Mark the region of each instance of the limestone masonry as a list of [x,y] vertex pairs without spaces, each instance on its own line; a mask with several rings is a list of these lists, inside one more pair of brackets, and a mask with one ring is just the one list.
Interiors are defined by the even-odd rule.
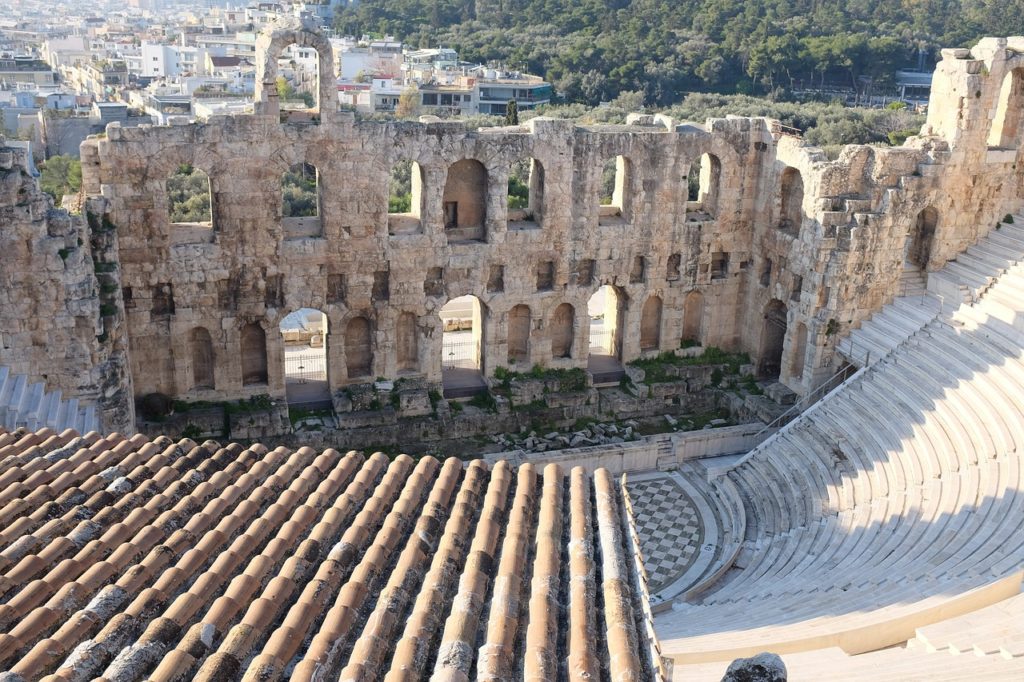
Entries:
[[[801,395],[836,373],[838,340],[897,294],[904,265],[935,271],[1020,206],[1022,168],[1017,168],[1024,66],[1024,38],[985,39],[972,49],[945,50],[935,73],[927,124],[902,147],[848,146],[834,162],[769,119],[732,117],[695,124],[638,114],[626,126],[580,126],[564,120],[537,118],[522,126],[468,130],[461,122],[362,122],[336,108],[332,57],[326,38],[303,26],[276,26],[260,37],[255,115],[218,116],[203,123],[123,129],[116,125],[83,143],[84,217],[53,209],[34,184],[17,149],[0,149],[2,229],[0,233],[0,364],[96,406],[104,429],[134,431],[134,398],[157,392],[183,400],[235,400],[262,394],[284,399],[284,342],[277,326],[286,314],[306,306],[326,313],[328,384],[331,392],[383,378],[416,377],[433,386],[442,380],[442,305],[467,293],[480,299],[479,366],[488,378],[500,367],[587,368],[591,295],[604,284],[615,288],[612,353],[622,362],[676,349],[683,339],[751,354],[762,377],[775,377]],[[316,48],[321,56],[318,108],[310,113],[281,111],[274,86],[278,54],[290,43]],[[182,164],[199,168],[211,179],[212,223],[171,223],[166,182]],[[303,161],[317,170],[319,211],[317,218],[281,218],[281,176]],[[396,163],[413,161],[412,212],[388,214],[389,178]],[[525,159],[532,166],[528,209],[507,209],[509,167]],[[610,204],[601,205],[601,168],[616,158],[616,188]],[[701,165],[699,197],[688,202],[687,176],[693,163]]]

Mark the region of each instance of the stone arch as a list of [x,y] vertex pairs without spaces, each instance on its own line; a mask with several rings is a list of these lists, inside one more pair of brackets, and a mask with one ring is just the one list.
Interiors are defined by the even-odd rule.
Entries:
[[315,165],[305,162],[301,162],[291,166],[281,176],[281,208],[282,224],[286,237],[303,237],[318,236],[322,235],[320,172]]
[[552,352],[552,358],[571,358],[574,339],[575,319],[575,311],[573,306],[567,302],[559,305],[554,311],[551,322],[550,333]]
[[696,345],[702,344],[702,331],[704,311],[704,298],[702,293],[698,291],[692,291],[686,297],[684,301],[683,314],[683,320],[681,340],[684,342],[691,342]]
[[804,371],[807,340],[808,332],[806,324],[799,322],[796,326],[796,330],[794,338],[791,366],[791,376],[794,380],[801,381]]
[[425,176],[423,167],[417,162],[409,159],[401,159],[392,167],[389,178],[388,215],[388,229],[390,235],[417,234],[422,232],[422,222]]
[[372,376],[373,363],[372,331],[370,322],[365,316],[355,316],[348,321],[345,331],[345,351],[347,374],[349,379]]
[[442,370],[475,370],[482,373],[484,369],[484,350],[487,331],[486,326],[487,311],[481,300],[475,295],[467,294],[450,299],[440,310],[439,314],[442,324]]
[[542,163],[537,158],[523,158],[513,163],[510,168],[508,184],[508,215],[509,229],[527,229],[541,226],[543,222],[545,182],[545,171]]
[[662,309],[662,299],[657,296],[651,296],[645,302],[641,311],[640,336],[640,351],[658,350],[660,344]]
[[402,312],[397,319],[395,332],[397,356],[397,368],[400,373],[415,373],[419,371],[418,327],[416,316],[410,312]]
[[787,167],[782,174],[780,185],[780,208],[778,229],[795,234],[799,232],[803,217],[803,208],[802,208],[804,192],[802,176],[797,168]]
[[687,208],[691,211],[702,212],[713,218],[717,215],[720,190],[721,174],[721,162],[716,155],[709,153],[703,153],[698,160],[693,162],[690,166],[686,179]]
[[763,378],[777,379],[780,375],[782,357],[787,329],[787,320],[788,310],[784,302],[773,298],[765,307],[760,346],[758,370],[758,374]]
[[528,365],[530,357],[530,352],[529,348],[531,327],[531,311],[527,305],[520,304],[513,307],[508,314],[508,361],[510,365],[523,363]]
[[449,241],[485,241],[486,235],[488,180],[488,172],[480,161],[473,159],[463,159],[449,165],[442,200],[444,224]]
[[192,389],[215,389],[215,357],[211,335],[205,327],[194,327],[190,335],[190,345],[192,361]]
[[337,107],[337,98],[333,51],[329,41],[310,19],[300,19],[290,17],[279,19],[267,26],[256,40],[257,57],[254,108],[255,114],[278,117],[280,113],[280,103],[277,89],[278,59],[288,46],[307,47],[315,49],[318,55],[317,68],[317,83],[314,112],[319,114],[322,120],[329,119]]
[[1022,113],[1024,109],[1024,67],[1018,67],[1007,73],[1003,80],[998,98],[996,112],[989,131],[988,142],[988,147],[1011,148],[1019,145],[1021,133],[1021,125],[1024,120]]
[[286,398],[290,405],[323,404],[329,401],[331,396],[329,362],[331,355],[329,345],[332,341],[329,326],[329,318],[323,310],[309,307],[301,307],[282,317],[277,327],[281,335],[282,359],[282,374],[284,378]]
[[914,226],[907,237],[904,248],[905,263],[913,267],[924,270],[930,260],[931,250],[939,218],[938,211],[933,207],[929,206],[920,211],[916,217]]
[[242,327],[240,335],[240,351],[242,370],[242,386],[268,384],[268,370],[266,332],[258,322],[251,322]]
[[192,225],[211,229],[213,224],[212,189],[210,177],[205,171],[188,163],[182,163],[169,175],[165,183],[168,217],[170,223],[180,225]]
[[630,219],[631,198],[633,193],[632,182],[632,161],[624,155],[618,155],[613,159],[609,159],[603,164],[599,178],[599,188],[598,192],[599,202],[599,224],[616,224]]
[[621,323],[626,303],[626,293],[617,287],[606,284],[598,288],[589,298],[587,311],[590,318],[590,328],[589,349],[590,355],[609,356],[620,360],[622,353],[622,334]]

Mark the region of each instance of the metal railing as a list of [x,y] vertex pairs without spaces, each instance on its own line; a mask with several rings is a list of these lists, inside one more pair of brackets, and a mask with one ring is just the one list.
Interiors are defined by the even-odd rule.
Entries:
[[591,331],[589,339],[589,346],[590,352],[600,351],[601,354],[611,354],[612,329],[600,329]]
[[857,372],[858,368],[853,365],[845,365],[815,389],[800,398],[789,408],[760,429],[754,436],[755,441],[762,437],[766,432],[779,427],[799,416],[805,409],[816,402],[818,398],[837,387]]
[[327,376],[326,365],[326,358],[319,354],[303,353],[285,357],[285,374],[286,380],[297,380],[303,382],[313,380],[326,380]]
[[477,342],[471,335],[444,334],[442,341],[442,357],[443,367],[447,369],[464,368],[473,369],[477,368]]

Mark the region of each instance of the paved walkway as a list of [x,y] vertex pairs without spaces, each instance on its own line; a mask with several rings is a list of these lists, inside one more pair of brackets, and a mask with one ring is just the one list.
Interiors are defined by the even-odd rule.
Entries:
[[632,476],[627,479],[627,487],[632,503],[651,594],[659,592],[682,576],[695,561],[705,536],[705,530],[696,506],[670,474],[658,472]]

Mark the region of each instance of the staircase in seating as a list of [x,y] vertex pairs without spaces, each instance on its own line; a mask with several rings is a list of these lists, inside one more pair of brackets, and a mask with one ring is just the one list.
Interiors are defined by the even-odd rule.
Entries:
[[94,406],[89,405],[81,405],[77,399],[63,399],[60,390],[47,392],[43,382],[32,382],[25,376],[12,373],[9,367],[0,366],[0,426],[12,430],[22,427],[32,431],[47,427],[59,432],[69,428],[83,434],[100,429]]
[[837,347],[839,354],[848,361],[859,367],[867,366],[885,357],[895,348],[941,314],[943,309],[952,310],[961,304],[978,300],[996,279],[1014,265],[1024,260],[1024,217],[1016,217],[1013,223],[1003,223],[940,270],[926,275],[917,267],[909,263],[904,266],[897,298],[840,340]]
[[[945,311],[912,316],[918,304],[910,296],[898,298],[871,321],[907,319],[886,352],[873,353],[870,365],[711,481],[712,486],[734,490],[745,518],[742,544],[732,563],[704,593],[677,600],[655,620],[663,651],[680,667],[772,651],[782,654],[837,649],[847,657],[926,638],[929,625],[970,613],[1019,594],[1024,565],[1024,341],[1024,267],[1015,254],[1004,252],[1005,264],[995,269],[981,292],[976,281],[963,283],[972,292],[969,302],[945,304]],[[986,668],[1010,663],[988,651]],[[1018,228],[1004,226],[1007,248]],[[1005,670],[1012,679],[1021,665]],[[871,337],[883,349],[883,338]]]

